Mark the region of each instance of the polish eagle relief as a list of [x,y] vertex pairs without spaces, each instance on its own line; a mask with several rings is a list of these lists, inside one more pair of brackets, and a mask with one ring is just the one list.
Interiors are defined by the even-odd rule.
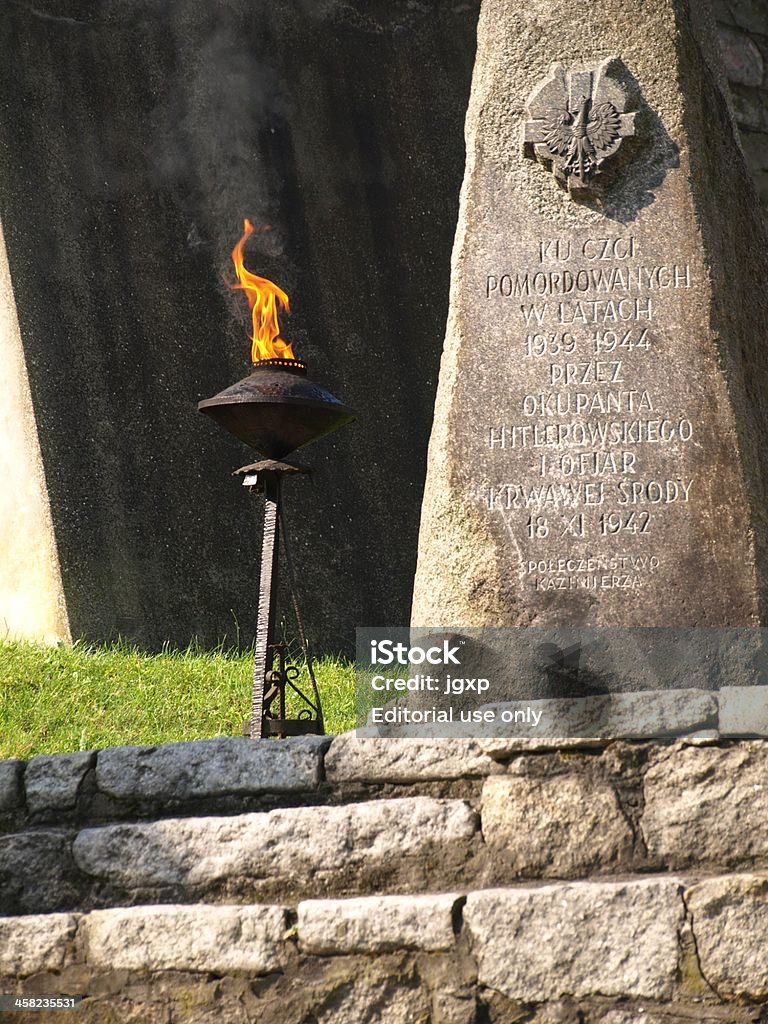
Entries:
[[610,58],[591,70],[568,71],[561,65],[555,65],[547,78],[534,89],[527,102],[528,119],[524,132],[524,155],[550,166],[556,179],[571,192],[586,193],[600,190],[594,179],[599,176],[603,163],[617,152],[624,138],[635,135],[634,112],[626,112],[627,98],[623,86],[608,71],[615,71],[620,63],[617,58]]

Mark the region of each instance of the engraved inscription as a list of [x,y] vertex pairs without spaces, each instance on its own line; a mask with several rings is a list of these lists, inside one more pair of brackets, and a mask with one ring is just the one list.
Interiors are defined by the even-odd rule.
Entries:
[[[483,281],[484,299],[508,311],[510,358],[520,366],[519,384],[502,416],[487,423],[482,445],[488,456],[486,479],[478,482],[473,496],[492,516],[502,516],[519,541],[521,580],[535,589],[636,589],[651,584],[661,562],[646,550],[671,516],[682,515],[698,493],[694,474],[680,471],[680,457],[696,443],[693,417],[669,405],[664,376],[652,372],[658,353],[671,343],[664,330],[664,303],[693,286],[691,267],[684,261],[648,259],[634,233],[610,237],[542,238],[530,258],[534,267],[488,272]],[[591,546],[596,554],[586,559],[526,557],[537,549],[564,553]],[[632,549],[623,555],[615,552],[617,542]]]
[[520,298],[569,295],[590,292],[611,293],[622,292],[630,294],[651,291],[663,291],[671,289],[691,288],[690,264],[664,264],[646,265],[640,264],[632,266],[597,267],[575,271],[565,270],[539,270],[534,272],[487,274],[486,279],[486,297]]
[[593,556],[582,558],[565,558],[529,560],[520,564],[520,575],[537,591],[570,590],[638,589],[642,585],[643,579],[656,573],[662,567],[659,555],[634,555],[619,554],[611,557]]

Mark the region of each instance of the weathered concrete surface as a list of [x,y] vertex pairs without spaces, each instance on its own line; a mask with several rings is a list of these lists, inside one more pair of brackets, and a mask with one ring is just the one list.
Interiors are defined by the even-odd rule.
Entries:
[[43,914],[17,918],[0,918],[0,976],[18,975],[24,977],[38,972],[60,970],[63,966],[72,940],[77,928],[77,917],[69,914]]
[[376,878],[382,887],[398,879],[411,888],[442,876],[453,877],[472,854],[478,828],[476,815],[465,802],[416,797],[396,800],[379,800],[335,807],[297,807],[235,817],[176,819],[136,825],[115,825],[81,831],[73,844],[74,858],[81,872],[130,892],[166,888],[188,892],[224,892],[242,898],[250,893],[305,889],[311,883],[314,895],[322,885],[335,893],[360,883],[360,877]]
[[632,857],[633,841],[632,831],[620,808],[615,791],[608,784],[577,775],[557,775],[547,778],[513,776],[487,778],[483,790],[481,812],[483,836],[490,849],[515,876],[574,878],[595,872],[609,872],[629,863]]
[[32,758],[27,765],[24,775],[24,785],[28,810],[33,814],[40,811],[55,809],[65,810],[75,807],[79,788],[87,771],[92,765],[95,759],[95,752],[77,752],[72,754],[43,755]]
[[496,989],[514,1000],[533,1001],[567,996],[610,995],[667,998],[672,994],[678,963],[678,930],[684,918],[681,884],[673,879],[620,883],[585,883],[544,887],[536,890],[495,889],[469,893],[463,917],[470,931],[473,953],[477,957],[479,983]]
[[3,231],[0,224],[0,403],[0,507],[0,621],[3,635],[50,643],[71,639],[43,463]]
[[100,790],[121,800],[144,801],[168,801],[191,800],[224,794],[252,794],[262,792],[299,792],[316,788],[321,778],[322,754],[332,740],[325,737],[307,737],[279,742],[220,736],[214,739],[149,746],[119,747],[99,751],[95,772],[96,784]]
[[[767,605],[765,449],[758,439],[768,434],[768,362],[760,328],[768,319],[766,242],[721,85],[726,85],[705,5],[681,0],[653,0],[640,6],[607,0],[596,18],[575,17],[569,0],[521,4],[515,0],[487,0],[478,25],[478,54],[466,126],[467,165],[452,267],[451,299],[424,498],[412,621],[417,626],[744,626],[762,623]],[[570,70],[594,67],[612,55],[621,55],[603,74],[625,87],[637,130],[603,171],[601,195],[574,202],[544,166],[522,154],[526,100],[557,60]],[[677,423],[675,436],[662,445],[642,427],[626,461],[629,441],[619,433],[597,447],[575,433],[551,440],[557,427],[640,419]],[[644,412],[625,395],[611,415],[607,395],[611,388],[644,394]],[[635,347],[611,352],[604,332],[621,328]],[[602,470],[588,460],[594,448],[620,457]],[[574,478],[593,489],[560,496]],[[554,487],[528,500],[519,489]],[[760,254],[754,263],[733,258],[743,250]],[[574,370],[567,365],[591,367],[591,382]],[[586,466],[566,463],[586,452]],[[533,333],[552,339],[530,344]],[[543,433],[534,448],[533,427]]]
[[649,856],[655,861],[673,869],[691,865],[728,867],[761,864],[768,858],[768,744],[752,740],[733,747],[674,747],[657,751],[644,778],[644,808],[640,823]]
[[84,919],[84,927],[87,961],[97,967],[138,971],[173,970],[203,971],[220,973],[247,972],[262,974],[279,969],[285,958],[286,911],[278,906],[237,907],[221,906],[150,906],[94,911]]
[[298,936],[301,949],[311,954],[369,953],[413,949],[431,952],[451,949],[454,945],[453,913],[459,899],[458,893],[433,895],[389,896],[374,896],[345,900],[312,900],[301,902],[298,907]]
[[685,896],[686,904],[692,917],[692,926],[700,968],[703,976],[723,1000],[768,1000],[768,874],[755,875],[739,875],[708,880],[687,890]]
[[[101,639],[119,634],[147,645],[253,636],[259,506],[228,475],[253,455],[195,411],[197,402],[245,375],[248,305],[231,289],[231,251],[245,216],[274,228],[248,248],[248,265],[288,290],[294,311],[282,327],[318,378],[365,416],[302,458],[314,464],[315,485],[293,482],[286,500],[302,576],[303,613],[309,635],[332,651],[351,650],[354,622],[404,622],[408,613],[425,459],[448,290],[448,268],[464,159],[462,138],[479,0],[442,0],[430,5],[236,0],[138,1],[138,6],[84,0],[65,12],[58,0],[41,0],[34,13],[14,3],[1,5],[0,46],[7,57],[0,72],[0,165],[3,187],[0,203],[73,634]],[[399,495],[393,516],[389,494]]]

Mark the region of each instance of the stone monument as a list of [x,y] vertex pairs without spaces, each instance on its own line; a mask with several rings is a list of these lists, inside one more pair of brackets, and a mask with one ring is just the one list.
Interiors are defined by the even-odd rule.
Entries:
[[0,226],[0,413],[0,477],[4,483],[0,496],[0,637],[32,637],[50,643],[71,640],[70,630],[37,427],[2,229]]
[[579,7],[563,1],[484,0],[478,31],[478,53],[466,126],[467,164],[453,258],[450,310],[430,447],[412,617],[413,626],[742,627],[763,625],[766,614],[766,438],[768,434],[768,319],[766,243],[754,193],[736,135],[706,5],[686,0],[655,0],[636,6],[615,0]]

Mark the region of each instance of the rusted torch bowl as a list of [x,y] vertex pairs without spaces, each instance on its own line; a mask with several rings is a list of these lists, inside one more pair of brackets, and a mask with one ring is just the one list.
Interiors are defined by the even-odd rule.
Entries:
[[219,424],[250,447],[272,459],[282,459],[293,451],[322,437],[355,418],[354,411],[345,406],[328,390],[307,378],[306,365],[296,360],[270,359],[256,363],[250,375],[211,398],[199,402],[198,409],[210,416]]

